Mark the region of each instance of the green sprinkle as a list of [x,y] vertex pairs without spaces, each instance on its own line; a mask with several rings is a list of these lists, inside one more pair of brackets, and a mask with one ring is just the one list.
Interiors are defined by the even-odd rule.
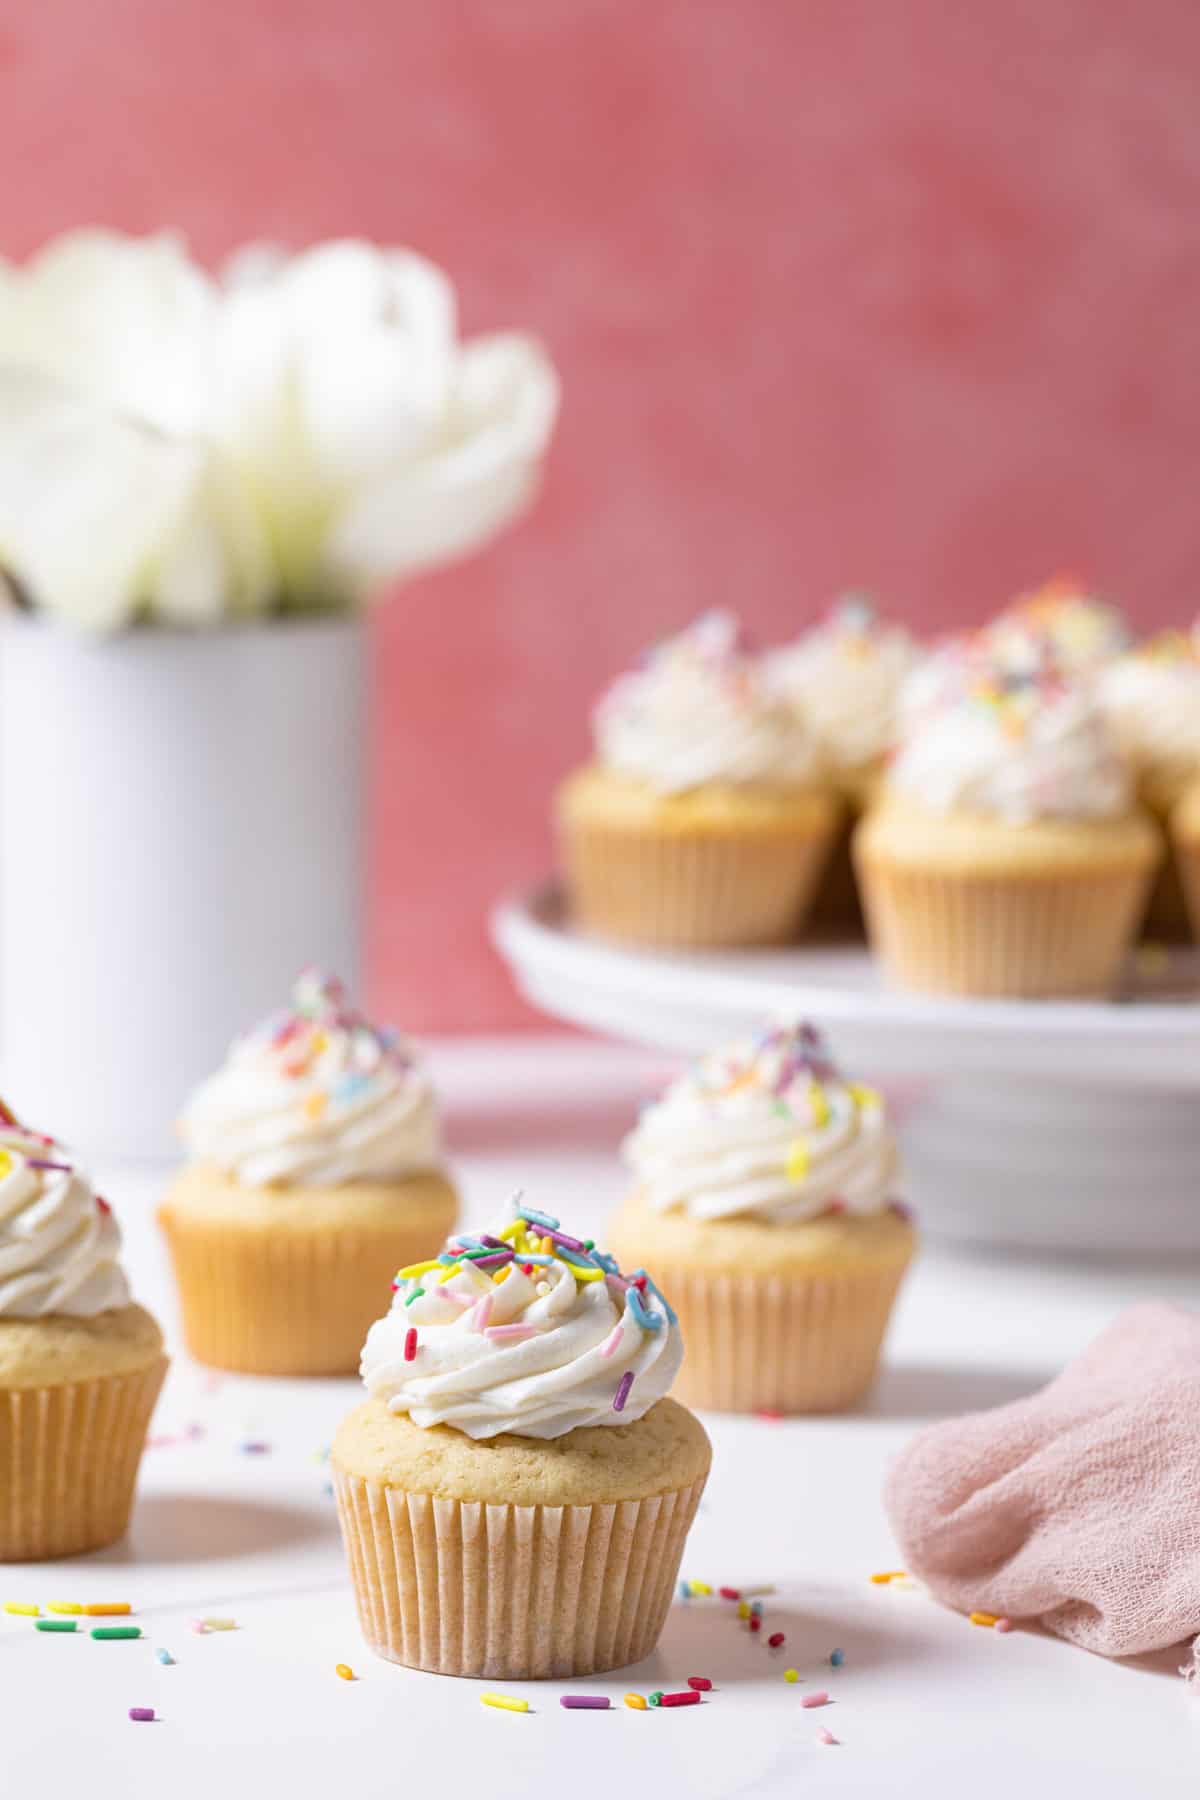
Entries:
[[411,1295],[406,1298],[405,1302],[405,1306],[411,1306],[415,1300],[423,1296],[425,1290],[421,1287],[417,1287]]
[[104,1626],[93,1628],[90,1633],[92,1638],[98,1640],[124,1640],[141,1638],[142,1632],[139,1626]]
[[589,1239],[585,1239],[583,1242],[585,1251],[590,1252],[594,1250],[595,1244],[595,1240]]
[[67,1619],[39,1619],[35,1621],[35,1629],[39,1631],[54,1632],[75,1632],[77,1628],[77,1621],[73,1618]]
[[654,1707],[659,1706],[663,1698],[663,1690],[652,1692],[649,1696],[649,1706]]

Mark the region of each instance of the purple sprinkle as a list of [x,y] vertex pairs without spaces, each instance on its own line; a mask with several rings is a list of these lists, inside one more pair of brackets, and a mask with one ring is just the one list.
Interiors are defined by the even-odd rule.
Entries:
[[605,1695],[566,1695],[560,1696],[560,1706],[569,1709],[586,1709],[593,1710],[608,1709],[610,1705],[609,1697]]
[[490,1234],[484,1233],[479,1235],[479,1243],[484,1246],[499,1249],[507,1249],[511,1248],[500,1239]]
[[488,1270],[505,1265],[515,1259],[512,1250],[506,1250],[502,1253],[497,1253],[491,1256],[473,1259],[474,1267],[483,1270]]
[[557,1229],[547,1230],[542,1234],[567,1249],[583,1254],[587,1254],[585,1246],[581,1241]]
[[251,1455],[269,1454],[271,1447],[269,1443],[259,1440],[249,1440],[240,1444],[239,1448],[242,1454]]
[[28,1158],[27,1165],[32,1168],[64,1172],[73,1172],[73,1165],[56,1161]]
[[131,1707],[129,1711],[129,1717],[132,1721],[141,1722],[153,1722],[156,1718],[155,1709],[146,1707]]
[[634,1379],[633,1371],[626,1371],[622,1376],[613,1399],[613,1410],[619,1413],[624,1410]]

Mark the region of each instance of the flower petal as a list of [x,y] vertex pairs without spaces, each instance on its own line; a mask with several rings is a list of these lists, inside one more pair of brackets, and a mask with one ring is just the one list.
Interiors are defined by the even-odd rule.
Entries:
[[519,514],[534,496],[559,405],[559,383],[549,357],[536,341],[513,333],[472,341],[461,353],[441,443],[420,460],[398,462],[347,503],[329,538],[325,559],[335,576],[359,591],[460,557],[474,550]]

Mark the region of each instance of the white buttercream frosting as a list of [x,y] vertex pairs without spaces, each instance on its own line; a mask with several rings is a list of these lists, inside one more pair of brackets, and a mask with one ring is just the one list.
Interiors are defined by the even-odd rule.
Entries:
[[22,1127],[0,1106],[0,1292],[0,1318],[36,1318],[53,1314],[88,1317],[129,1304],[131,1291],[120,1263],[121,1235],[113,1214],[69,1151],[55,1141]]
[[839,602],[821,624],[765,657],[766,670],[771,683],[800,709],[816,737],[819,752],[832,768],[863,769],[885,755],[897,736],[899,694],[921,656],[916,640],[904,627],[883,620],[869,600],[852,595]]
[[666,1394],[681,1364],[682,1346],[674,1315],[650,1279],[640,1271],[627,1279],[610,1258],[561,1231],[554,1217],[523,1207],[492,1234],[452,1237],[439,1259],[399,1273],[391,1310],[371,1327],[362,1353],[361,1373],[369,1393],[422,1427],[448,1425],[477,1440],[507,1432],[538,1439],[554,1439],[576,1428],[617,1426],[638,1419]]
[[1031,674],[1049,666],[1070,677],[1087,677],[1100,670],[1127,649],[1132,637],[1126,619],[1116,606],[1092,594],[1076,577],[1058,576],[1034,591],[1019,596],[984,629],[988,654],[997,665],[1010,674]]
[[684,1209],[695,1219],[753,1218],[776,1224],[795,1224],[832,1211],[875,1213],[900,1197],[898,1146],[881,1097],[872,1089],[843,1080],[812,1026],[778,1027],[705,1057],[670,1085],[659,1100],[647,1107],[622,1148],[648,1204],[659,1210]]
[[1130,773],[1115,739],[1096,703],[1085,690],[1048,677],[1034,682],[1013,678],[975,682],[959,697],[945,701],[917,720],[890,766],[887,779],[892,790],[930,811],[976,813],[1019,824],[1038,819],[1098,819],[1126,812],[1133,801]]
[[729,613],[713,612],[648,653],[641,666],[619,677],[595,708],[593,721],[598,756],[605,768],[643,782],[666,795],[712,783],[805,784],[814,778],[818,764],[814,741],[799,710],[770,684],[760,661],[740,648],[737,622]]
[[1096,688],[1099,702],[1125,752],[1139,771],[1152,772],[1181,782],[1200,770],[1200,644],[1194,636],[1165,632],[1105,669]]
[[297,981],[292,1010],[273,1017],[233,1044],[225,1064],[193,1093],[179,1125],[191,1157],[215,1165],[246,1185],[334,1185],[361,1180],[391,1180],[440,1166],[440,1118],[427,1072],[411,1045],[389,1029],[377,1029],[348,1006],[340,982],[310,970]]

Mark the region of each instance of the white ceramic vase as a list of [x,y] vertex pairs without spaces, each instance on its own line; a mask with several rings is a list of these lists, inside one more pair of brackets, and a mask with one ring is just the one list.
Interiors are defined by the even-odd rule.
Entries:
[[3,1093],[21,1118],[70,1142],[86,1157],[153,1157],[171,1154],[174,1120],[190,1087],[218,1064],[233,1034],[286,1000],[292,980],[305,963],[320,962],[356,986],[359,981],[365,685],[363,627],[357,619],[279,620],[192,633],[151,628],[94,640],[28,617],[13,616],[0,634],[0,1076]]

